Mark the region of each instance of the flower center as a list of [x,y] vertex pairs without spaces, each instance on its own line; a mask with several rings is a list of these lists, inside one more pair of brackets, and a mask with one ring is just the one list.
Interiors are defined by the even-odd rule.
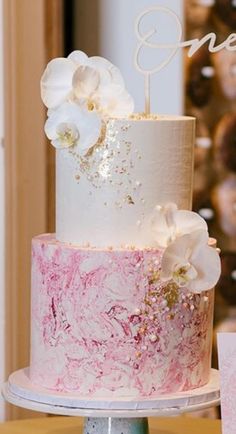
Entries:
[[186,285],[189,282],[193,280],[197,277],[198,274],[196,270],[190,263],[186,263],[186,264],[181,265],[177,264],[175,268],[172,276],[174,281],[177,285],[181,287]]
[[57,134],[61,147],[70,147],[75,145],[78,140],[80,135],[78,130],[74,124],[66,123],[62,123],[58,126],[57,130]]
[[96,109],[96,105],[94,101],[90,100],[88,100],[87,103],[87,107],[88,111],[94,111]]

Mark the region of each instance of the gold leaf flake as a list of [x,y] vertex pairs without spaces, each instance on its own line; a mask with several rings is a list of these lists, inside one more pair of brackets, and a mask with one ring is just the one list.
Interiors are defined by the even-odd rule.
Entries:
[[165,298],[167,302],[167,306],[170,308],[171,308],[178,302],[179,298],[179,290],[178,286],[174,283],[169,283],[164,289]]
[[160,272],[156,270],[153,270],[152,273],[152,275],[150,276],[148,281],[149,285],[152,285],[158,282],[160,278]]
[[127,195],[126,198],[127,203],[130,204],[134,205],[135,204],[131,196],[132,195]]

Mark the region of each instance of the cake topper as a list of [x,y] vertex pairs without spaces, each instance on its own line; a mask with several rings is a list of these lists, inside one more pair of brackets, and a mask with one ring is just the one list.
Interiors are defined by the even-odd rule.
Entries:
[[[160,6],[153,6],[142,11],[138,16],[135,23],[135,32],[138,39],[138,43],[135,52],[135,67],[145,78],[145,113],[150,115],[150,81],[151,75],[160,71],[169,64],[180,48],[189,47],[188,53],[188,57],[192,57],[204,44],[208,43],[208,48],[211,53],[216,53],[223,49],[230,51],[236,51],[236,45],[231,45],[236,42],[236,33],[231,33],[226,40],[218,45],[216,43],[217,37],[215,33],[211,32],[200,39],[196,38],[191,40],[182,41],[183,31],[183,27],[177,14],[172,10],[166,7]],[[151,39],[154,35],[159,33],[159,36],[163,36],[157,26],[146,32],[142,32],[141,28],[143,21],[147,15],[153,14],[153,12],[158,12],[166,14],[169,17],[173,18],[173,25],[175,26],[176,36],[177,34],[176,41],[170,44],[152,42]],[[140,61],[140,52],[145,47],[149,48],[166,50],[167,54],[158,65],[150,69],[142,67]]]

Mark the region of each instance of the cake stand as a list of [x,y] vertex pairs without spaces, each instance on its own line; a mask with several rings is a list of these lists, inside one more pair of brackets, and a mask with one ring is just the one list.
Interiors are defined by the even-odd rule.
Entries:
[[[30,382],[27,368],[12,373],[7,381],[3,386],[2,393],[4,398],[12,404],[28,409],[45,413],[73,416],[82,416],[86,417],[84,428],[84,434],[148,434],[148,417],[162,417],[175,416],[180,414],[204,409],[210,407],[219,405],[220,401],[219,374],[217,370],[212,370],[210,380],[206,386],[190,391],[161,396],[157,398],[135,399],[130,399],[126,398],[122,399],[115,398],[107,400],[96,398],[91,399],[82,397],[75,393],[70,393],[54,392],[35,385]],[[159,430],[157,434],[162,434]]]

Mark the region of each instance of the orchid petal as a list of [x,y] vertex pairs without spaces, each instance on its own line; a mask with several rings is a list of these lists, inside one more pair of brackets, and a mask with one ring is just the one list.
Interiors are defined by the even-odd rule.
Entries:
[[124,80],[119,70],[119,69],[106,59],[98,56],[94,56],[89,59],[89,65],[97,69],[102,72],[105,71],[103,70],[108,71],[110,79],[110,82],[123,88],[125,88],[125,85]]
[[198,273],[198,278],[189,283],[188,287],[191,292],[197,293],[214,288],[220,277],[221,271],[221,263],[219,255],[217,251],[212,247],[208,246],[204,246],[199,250],[197,255],[193,255],[192,262]]
[[176,214],[177,209],[177,205],[171,203],[164,206],[157,206],[155,209],[150,222],[151,227],[156,243],[158,247],[167,247],[172,240],[175,228],[175,222],[174,218]]
[[86,154],[90,148],[94,146],[97,142],[101,134],[101,126],[102,126],[100,117],[95,113],[97,112],[88,112],[85,114],[84,112],[83,118],[81,115],[80,130],[80,140],[78,144],[78,148],[82,154]]
[[41,79],[41,96],[44,103],[46,107],[50,109],[58,106],[66,100],[70,95],[72,88],[72,80],[76,67],[74,63],[67,59],[61,58],[56,58],[49,62],[45,71]]
[[113,100],[110,105],[109,110],[109,115],[113,117],[117,117],[120,118],[128,116],[134,111],[134,103],[133,98],[129,95],[127,91],[124,90],[120,95],[119,93],[119,98]]
[[111,117],[115,117],[120,118],[128,116],[133,112],[134,108],[134,102],[132,97],[124,90],[119,89],[115,86],[111,86],[101,95],[96,94],[96,99],[101,107],[103,107],[103,113]]
[[191,211],[180,210],[175,214],[176,225],[180,231],[181,232],[186,234],[199,229],[203,230],[208,231],[208,227],[206,222],[200,215],[196,213]]
[[84,52],[79,50],[74,50],[68,57],[68,59],[75,63],[78,66],[82,65],[86,65],[88,61],[88,57]]
[[100,77],[98,72],[94,69],[88,66],[80,66],[76,71],[74,74],[72,83],[75,94],[78,99],[81,98],[91,98],[93,94],[97,89],[99,85],[100,81]]

